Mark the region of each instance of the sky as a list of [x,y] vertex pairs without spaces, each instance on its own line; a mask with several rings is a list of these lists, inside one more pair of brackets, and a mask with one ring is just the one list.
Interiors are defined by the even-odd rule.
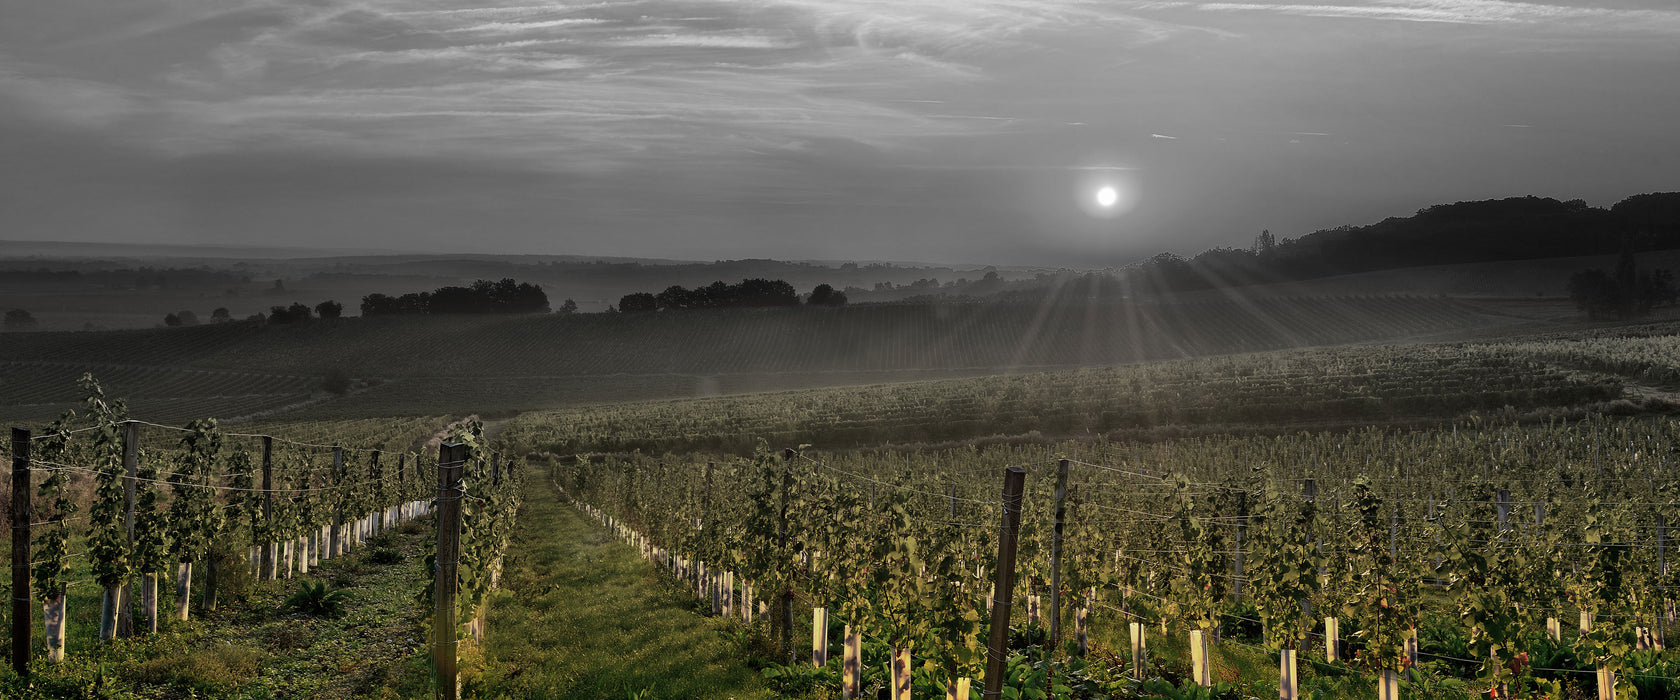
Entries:
[[[777,258],[1107,267],[1155,254],[1247,245],[1264,228],[1281,237],[1410,214],[1431,204],[1532,194],[1607,206],[1633,193],[1680,190],[1680,10],[1675,0],[1358,0],[1215,2],[1177,0],[706,0],[563,2],[440,0],[0,0],[0,240],[112,241],[414,251],[609,255],[693,259]],[[1113,188],[1113,206],[1095,204],[1103,187]]]

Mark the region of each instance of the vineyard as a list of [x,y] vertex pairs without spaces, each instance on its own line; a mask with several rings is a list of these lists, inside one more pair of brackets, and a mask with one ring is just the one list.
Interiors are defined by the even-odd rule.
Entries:
[[[334,423],[259,424],[235,433],[206,418],[178,427],[131,419],[125,401],[109,398],[90,374],[82,376],[82,407],[41,430],[13,429],[9,512],[13,525],[11,608],[4,622],[15,676],[0,677],[0,693],[10,697],[60,697],[71,686],[88,683],[115,693],[124,683],[143,696],[187,687],[219,696],[266,697],[275,692],[316,697],[344,693],[308,656],[340,657],[343,670],[378,663],[356,687],[367,688],[382,674],[392,683],[455,689],[457,639],[483,640],[486,599],[499,580],[502,557],[522,495],[522,463],[489,444],[477,419],[372,419]],[[205,638],[226,640],[206,656],[188,653],[196,666],[170,666],[171,646]],[[260,670],[288,656],[232,641],[255,626],[270,651],[307,652],[290,671]],[[411,637],[408,645],[383,643],[369,659],[361,629]],[[354,640],[358,648],[319,648],[290,628],[303,624],[332,643]],[[31,659],[46,660],[54,672],[27,677]],[[370,596],[355,582],[380,581]],[[415,669],[411,659],[429,656],[433,664]],[[120,671],[110,677],[105,664],[116,662]]]
[[[858,695],[889,687],[896,697],[959,697],[958,682],[997,681],[1005,697],[1307,697],[1671,697],[1680,692],[1680,661],[1663,648],[1674,628],[1676,584],[1668,526],[1680,515],[1676,422],[1596,417],[1541,426],[1194,438],[1168,442],[1001,446],[920,451],[772,452],[725,460],[630,455],[562,460],[549,468],[555,491],[574,501],[722,614],[758,621],[781,649],[766,675],[787,692]],[[1008,533],[1006,464],[1024,468],[1016,552],[999,546]],[[1006,609],[1003,639],[984,623]],[[1271,672],[1253,673],[1255,657],[1271,660]],[[1187,650],[1164,662],[1149,650]]]
[[[509,438],[555,454],[706,449],[748,455],[761,438],[776,444],[818,444],[833,449],[896,443],[920,444],[970,440],[1071,436],[1150,439],[1197,433],[1419,422],[1429,424],[1473,414],[1494,418],[1534,420],[1581,414],[1584,407],[1610,408],[1624,397],[1625,372],[1643,378],[1680,369],[1673,336],[1647,339],[1378,346],[1287,351],[1030,374],[634,404],[525,414],[509,424]],[[1620,406],[1625,410],[1674,410],[1668,398],[1650,397]]]

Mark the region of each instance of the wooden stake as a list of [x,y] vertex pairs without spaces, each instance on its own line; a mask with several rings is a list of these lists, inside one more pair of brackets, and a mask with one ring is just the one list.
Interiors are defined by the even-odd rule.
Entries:
[[1019,467],[1009,467],[1005,471],[1002,495],[1002,521],[1000,527],[996,577],[992,596],[991,621],[987,651],[984,695],[988,697],[1000,695],[1008,658],[1008,640],[1010,612],[1014,586],[1016,543],[1019,533],[1025,471]]
[[[30,430],[14,427],[11,431],[11,549],[12,631],[11,660],[14,671],[20,677],[28,677],[33,627],[33,613],[31,579],[32,552],[31,525],[33,518],[31,498],[34,489],[31,478],[30,445]],[[59,634],[62,639],[62,621]]]
[[[342,515],[335,512],[331,517],[327,555],[328,560],[343,555],[342,544],[343,537],[341,531],[343,527]],[[334,446],[333,451],[333,475],[342,482],[344,469],[343,451],[341,447]]]
[[265,541],[262,545],[259,573],[259,580],[274,580],[275,574],[276,558],[274,548],[273,516],[272,467],[272,438],[266,435],[261,438],[262,452],[261,462],[263,498],[262,513],[265,526]]
[[457,670],[457,635],[455,615],[461,521],[462,471],[468,457],[466,444],[445,442],[440,448],[440,457],[437,505],[438,521],[436,556],[436,583],[434,615],[434,665],[437,670],[439,696],[444,700],[457,700],[459,693]]
[[1546,617],[1546,633],[1555,641],[1561,641],[1561,627],[1559,619],[1555,617]]
[[1070,460],[1064,458],[1058,460],[1055,490],[1053,531],[1052,536],[1050,559],[1050,586],[1049,634],[1046,639],[1047,648],[1053,652],[1060,639],[1060,625],[1062,610],[1060,594],[1061,569],[1060,564],[1061,547],[1065,524],[1065,503]]
[[[124,484],[125,496],[125,527],[129,553],[133,551],[134,514],[136,504],[137,471],[138,465],[138,423],[134,421],[126,421],[123,425],[123,450],[125,470]],[[117,617],[115,633],[124,638],[133,636],[132,579],[119,585],[116,595]]]
[[1596,672],[1598,696],[1599,700],[1615,700],[1616,696],[1615,689],[1615,674],[1606,666],[1601,664],[1597,668]]
[[1339,661],[1339,619],[1335,617],[1325,617],[1324,621],[1326,662],[1333,663]]

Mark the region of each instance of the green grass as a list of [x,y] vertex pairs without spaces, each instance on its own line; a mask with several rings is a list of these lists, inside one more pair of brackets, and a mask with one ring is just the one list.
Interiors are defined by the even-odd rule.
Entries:
[[[160,634],[101,644],[97,638],[100,592],[80,570],[72,575],[70,594],[65,665],[46,663],[37,610],[33,677],[27,686],[6,667],[0,671],[0,697],[57,698],[356,698],[429,697],[431,690],[423,625],[430,612],[417,598],[427,580],[421,562],[433,530],[416,521],[352,554],[330,561],[293,580],[253,583],[241,572],[223,573],[229,578],[218,611],[207,613],[195,609],[192,621],[160,620]],[[324,581],[351,594],[340,617],[322,617],[284,610],[282,604],[304,581]],[[381,547],[403,552],[403,563],[376,565],[365,558]],[[173,584],[160,585],[160,611],[174,611]]]
[[662,572],[602,530],[583,514],[562,502],[544,479],[529,479],[528,492],[499,592],[492,597],[482,672],[466,684],[486,697],[535,698],[771,698],[759,676],[747,667],[736,645],[722,637],[740,623],[698,616],[690,598],[667,582]]

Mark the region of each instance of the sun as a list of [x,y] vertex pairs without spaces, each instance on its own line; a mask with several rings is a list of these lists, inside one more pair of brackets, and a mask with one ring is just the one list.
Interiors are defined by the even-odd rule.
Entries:
[[1111,186],[1104,186],[1097,191],[1095,197],[1096,203],[1103,208],[1111,208],[1118,202],[1119,196],[1115,188]]

